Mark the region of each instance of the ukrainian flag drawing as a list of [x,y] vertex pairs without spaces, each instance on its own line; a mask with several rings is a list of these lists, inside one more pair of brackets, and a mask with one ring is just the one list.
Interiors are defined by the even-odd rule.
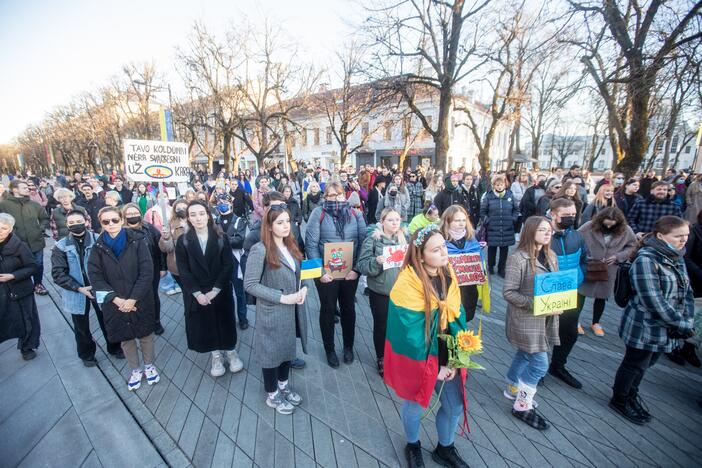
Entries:
[[322,265],[323,261],[320,257],[315,259],[305,260],[301,262],[301,274],[300,278],[301,280],[318,278],[322,276]]

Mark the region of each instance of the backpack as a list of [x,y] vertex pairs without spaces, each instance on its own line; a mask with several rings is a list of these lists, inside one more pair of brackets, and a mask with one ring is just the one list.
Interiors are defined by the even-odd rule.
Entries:
[[613,293],[616,304],[621,307],[625,307],[630,301],[634,294],[634,290],[631,285],[630,270],[632,265],[631,261],[626,261],[619,264],[614,286],[614,290]]

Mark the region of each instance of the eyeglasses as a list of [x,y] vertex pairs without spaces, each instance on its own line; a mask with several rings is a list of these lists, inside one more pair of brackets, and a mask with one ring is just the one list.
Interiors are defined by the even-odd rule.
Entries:
[[103,226],[106,226],[112,224],[118,225],[117,224],[121,223],[121,219],[119,218],[112,218],[108,219],[103,219],[100,221]]

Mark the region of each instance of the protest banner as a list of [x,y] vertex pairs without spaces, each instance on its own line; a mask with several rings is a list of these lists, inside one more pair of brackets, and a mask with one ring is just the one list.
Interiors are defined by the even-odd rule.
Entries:
[[480,253],[462,253],[449,255],[449,260],[455,272],[459,286],[484,284],[486,280],[482,265]]
[[557,272],[536,275],[534,279],[534,316],[559,314],[565,311],[577,308],[578,269],[570,269]]
[[343,279],[351,271],[353,264],[353,242],[333,242],[324,244],[324,262],[323,266],[326,273],[330,274],[335,279]]
[[400,267],[403,263],[408,246],[407,244],[400,246],[387,246],[383,248],[383,255],[384,259],[383,266],[383,270]]
[[187,143],[141,140],[123,139],[125,174],[128,179],[137,182],[188,182],[190,173],[188,147]]

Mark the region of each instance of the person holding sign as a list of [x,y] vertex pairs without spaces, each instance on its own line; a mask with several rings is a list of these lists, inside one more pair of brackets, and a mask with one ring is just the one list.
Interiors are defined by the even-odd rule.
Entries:
[[548,352],[551,346],[559,344],[558,326],[559,320],[558,315],[534,315],[534,284],[536,275],[558,271],[557,259],[550,247],[552,228],[548,218],[533,216],[526,219],[517,248],[507,261],[503,295],[507,302],[506,325],[506,335],[508,340],[517,350],[507,374],[507,389],[502,393],[509,399],[514,400],[512,414],[530,426],[539,430],[548,429],[548,424],[535,410],[534,396],[537,390],[537,384],[546,373],[548,368]]
[[426,413],[433,393],[438,392],[441,405],[436,414],[436,424],[438,443],[431,458],[440,465],[459,468],[468,467],[454,446],[456,431],[461,415],[467,418],[466,384],[467,370],[448,367],[449,357],[447,343],[437,335],[448,334],[455,337],[466,330],[465,312],[462,307],[456,277],[449,263],[445,241],[436,224],[431,224],[419,230],[412,236],[405,259],[395,284],[390,293],[384,360],[384,381],[402,399],[401,416],[406,438],[405,456],[410,467],[424,467],[419,437],[422,417]]
[[[477,258],[477,271],[458,273],[456,264],[452,264],[457,275],[459,288],[461,295],[461,301],[466,313],[466,321],[469,322],[474,318],[478,300],[478,285],[486,282],[481,257],[481,246],[475,238],[475,232],[465,209],[459,205],[452,205],[445,210],[441,218],[441,232],[446,240],[446,244],[449,254],[449,259],[461,257],[465,258],[473,257]],[[461,284],[461,277],[465,282]]]
[[256,305],[256,325],[254,335],[254,353],[263,368],[264,389],[268,393],[266,404],[281,414],[291,414],[302,401],[301,397],[290,389],[288,382],[291,362],[295,357],[297,335],[301,339],[303,352],[306,352],[307,322],[306,311],[302,306],[306,299],[307,287],[300,288],[301,266],[302,255],[292,232],[291,219],[289,210],[281,205],[272,205],[264,212],[261,229],[261,241],[253,246],[250,251],[244,278],[244,287],[246,292],[257,298]]
[[[383,363],[388,308],[390,292],[395,283],[401,265],[404,260],[407,247],[406,237],[401,227],[401,214],[393,208],[386,208],[381,212],[379,222],[373,233],[364,240],[358,260],[358,269],[361,274],[367,275],[370,307],[373,318],[373,341],[377,360],[378,372],[382,377],[384,372]],[[398,257],[400,263],[392,262],[394,255]],[[386,268],[390,260],[390,267]]]
[[[573,229],[577,213],[575,203],[571,200],[564,198],[552,200],[550,207],[552,228],[554,232],[551,241],[551,248],[557,256],[559,271],[573,269],[577,270],[578,285],[583,282],[587,265],[588,251],[582,234]],[[559,329],[560,345],[554,347],[552,355],[552,361],[549,373],[574,388],[578,389],[582,388],[582,384],[566,370],[565,365],[579,334],[585,334],[579,323],[580,309],[576,308],[563,315],[559,322]],[[584,296],[578,294],[578,303],[584,301]]]
[[[306,230],[305,246],[307,259],[324,258],[324,275],[315,281],[320,300],[320,327],[328,364],[333,368],[339,367],[339,360],[334,348],[334,312],[338,301],[340,309],[344,351],[343,358],[345,363],[350,364],[354,359],[353,348],[355,333],[355,295],[358,284],[359,274],[356,266],[361,246],[366,236],[366,224],[361,213],[349,208],[343,188],[339,182],[328,182],[325,188],[325,200],[323,206],[315,208],[310,215]],[[324,257],[326,243],[351,243],[352,253],[344,256],[351,260],[347,274],[342,278],[335,280],[328,266],[328,259]]]

